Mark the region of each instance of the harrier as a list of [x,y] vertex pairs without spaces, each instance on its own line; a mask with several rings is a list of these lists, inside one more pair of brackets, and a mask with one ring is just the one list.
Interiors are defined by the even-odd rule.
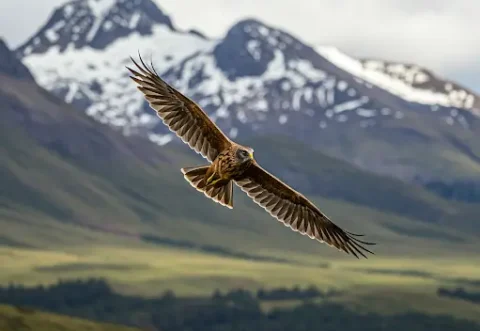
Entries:
[[262,207],[271,215],[295,231],[329,245],[358,258],[360,255],[366,258],[365,251],[374,254],[363,245],[375,245],[358,239],[360,235],[345,231],[335,224],[309,200],[304,196],[262,168],[253,157],[254,149],[235,143],[226,136],[197,104],[160,78],[154,68],[147,67],[140,56],[141,65],[131,58],[137,69],[126,68],[134,75],[130,77],[138,84],[137,88],[143,93],[145,98],[166,126],[194,150],[208,160],[210,164],[201,166],[181,168],[184,178],[195,188],[217,203],[229,208],[233,209],[233,183],[240,187],[253,201]]

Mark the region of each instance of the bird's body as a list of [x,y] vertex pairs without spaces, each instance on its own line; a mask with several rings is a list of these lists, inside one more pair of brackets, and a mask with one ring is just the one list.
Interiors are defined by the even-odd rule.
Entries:
[[138,89],[144,94],[146,99],[165,125],[193,149],[207,159],[211,164],[201,166],[191,167],[181,169],[185,179],[195,188],[209,198],[218,203],[231,209],[233,208],[233,187],[234,183],[267,212],[293,230],[355,256],[361,255],[365,257],[364,251],[374,254],[362,245],[373,245],[358,239],[358,235],[345,231],[336,225],[310,201],[304,196],[265,170],[254,160],[252,148],[240,145],[230,140],[208,117],[196,103],[162,80],[154,70],[150,69],[142,62],[143,67],[139,65],[132,59],[139,71],[128,68],[133,75],[132,79],[138,84]]
[[219,183],[223,183],[240,177],[244,172],[253,162],[253,150],[244,147],[237,144],[232,144],[231,146],[220,153],[213,162],[207,172],[207,185],[213,185]]
[[233,208],[233,188],[232,181],[238,180],[243,178],[244,174],[255,162],[253,158],[253,149],[233,143],[229,147],[219,153],[210,166],[204,166],[188,168],[182,168],[185,179],[193,186],[200,191],[204,192],[206,196],[223,205],[231,209]]

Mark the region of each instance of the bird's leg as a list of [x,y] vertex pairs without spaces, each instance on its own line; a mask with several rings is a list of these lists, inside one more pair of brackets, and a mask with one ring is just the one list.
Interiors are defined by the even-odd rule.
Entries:
[[219,181],[220,179],[221,181],[221,176],[217,173],[215,164],[212,164],[212,165],[207,171],[205,175],[205,182],[207,186],[213,185]]

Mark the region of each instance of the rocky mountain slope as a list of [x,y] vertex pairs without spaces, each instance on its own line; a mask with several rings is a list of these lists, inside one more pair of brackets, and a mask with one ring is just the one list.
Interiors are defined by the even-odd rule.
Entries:
[[16,52],[30,69],[40,85],[94,118],[117,128],[127,135],[140,134],[161,145],[176,141],[149,108],[130,80],[125,65],[130,63],[129,57],[140,51],[145,59],[151,61],[163,78],[199,103],[231,138],[257,137],[261,135],[286,134],[307,143],[313,148],[347,161],[370,171],[424,184],[439,181],[447,185],[460,181],[476,182],[480,173],[480,97],[459,85],[440,78],[420,66],[389,63],[385,61],[356,60],[330,47],[312,46],[285,31],[248,18],[233,25],[220,40],[211,40],[194,31],[184,32],[176,29],[170,18],[150,0],[74,0],[57,9],[46,24]]
[[[337,253],[280,225],[255,204],[239,190],[234,191],[235,207],[232,211],[210,202],[190,188],[181,175],[178,168],[204,162],[184,145],[159,146],[142,137],[127,137],[77,110],[38,86],[33,79],[25,79],[14,74],[0,74],[1,129],[0,134],[2,160],[1,164],[0,183],[0,222],[6,230],[0,238],[0,243],[17,246],[36,247],[50,247],[97,242],[136,245],[150,245],[142,241],[145,235],[184,241],[256,254],[262,250],[277,252],[289,251],[315,254],[319,249],[328,254]],[[316,202],[341,225],[357,232],[368,232],[370,239],[388,243],[384,254],[391,254],[429,245],[420,252],[424,254],[440,246],[454,250],[470,246],[471,233],[476,233],[476,207],[458,203],[449,203],[420,188],[386,177],[375,176],[313,150],[310,146],[281,137],[255,138],[259,162]],[[11,63],[23,71],[28,72],[10,51],[2,48],[0,63]],[[284,148],[273,151],[280,142]],[[404,246],[405,240],[412,242],[411,246]]]

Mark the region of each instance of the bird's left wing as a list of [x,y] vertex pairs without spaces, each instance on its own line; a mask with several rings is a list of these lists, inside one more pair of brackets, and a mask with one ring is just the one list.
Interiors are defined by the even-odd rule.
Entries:
[[230,146],[231,142],[200,107],[193,101],[168,84],[160,78],[153,68],[148,68],[140,57],[141,66],[131,58],[138,70],[134,70],[128,67],[126,68],[134,75],[130,77],[138,84],[138,89],[142,92],[152,108],[157,112],[157,114],[168,127],[172,131],[193,149],[211,162],[217,157],[220,152]]
[[343,230],[335,224],[312,203],[302,195],[278,179],[254,162],[246,171],[240,179],[236,180],[236,184],[251,198],[271,215],[293,230],[336,248],[349,254],[352,254],[358,258],[358,254],[366,258],[364,252],[374,253],[363,246],[375,244],[362,241],[355,237],[361,236]]

